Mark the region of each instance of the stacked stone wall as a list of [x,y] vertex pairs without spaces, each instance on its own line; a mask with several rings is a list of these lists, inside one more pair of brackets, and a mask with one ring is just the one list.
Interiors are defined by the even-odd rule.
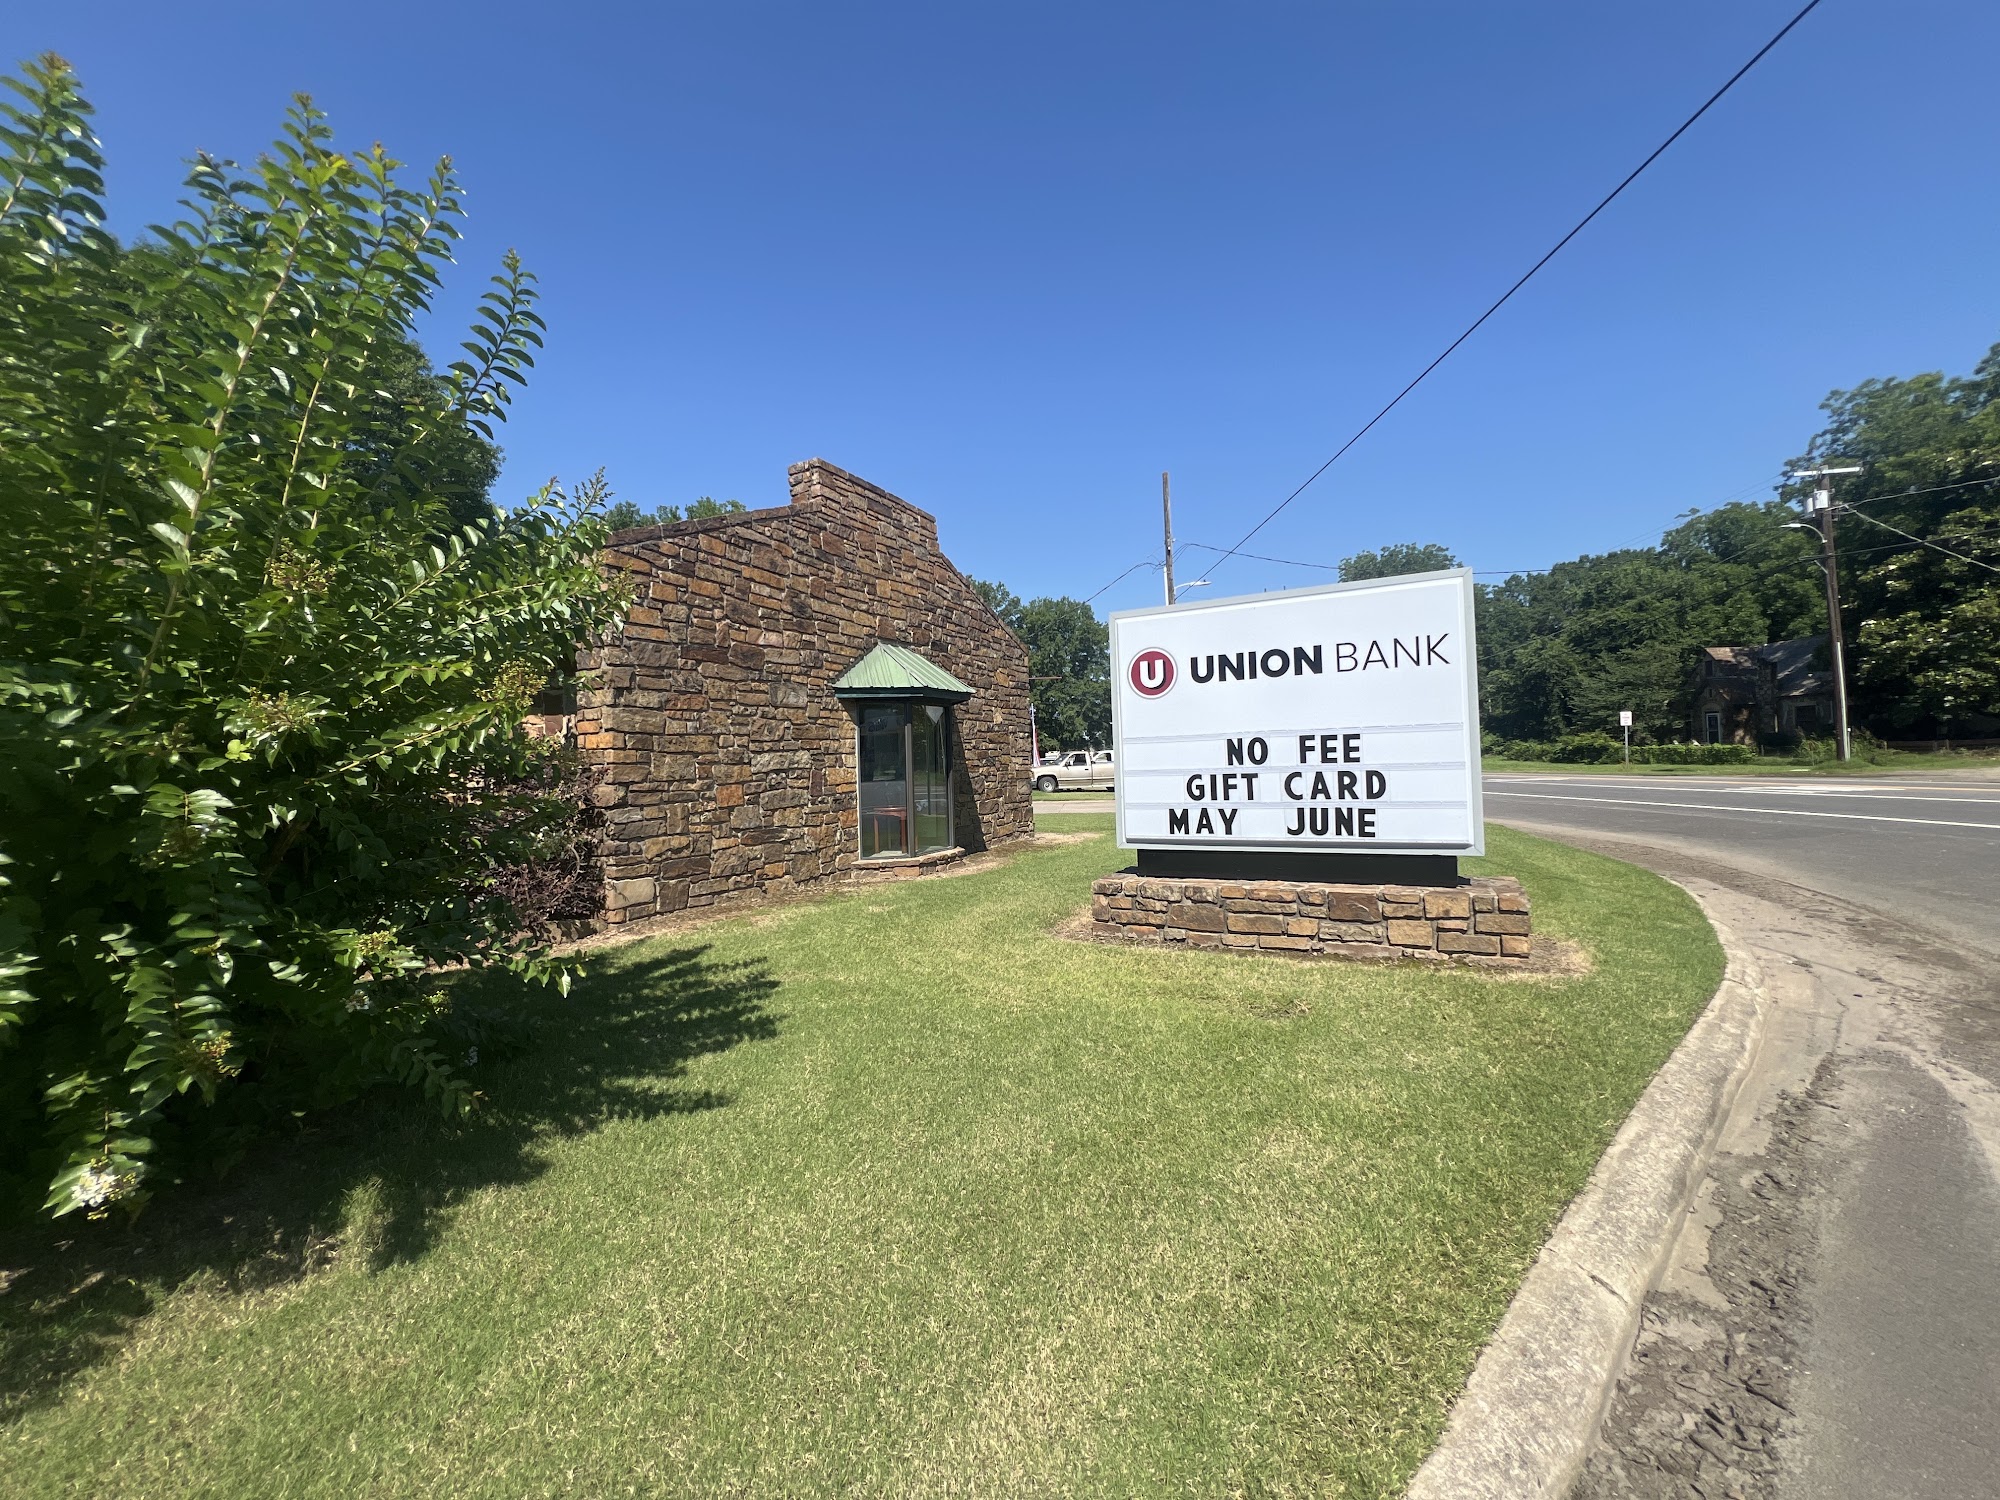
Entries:
[[603,768],[605,922],[614,926],[763,889],[785,889],[837,877],[858,863],[858,761],[854,712],[831,692],[832,680],[881,640],[909,645],[975,689],[972,700],[951,709],[957,843],[972,851],[1032,834],[1027,651],[939,550],[934,518],[885,491],[818,459],[790,469],[790,505],[620,533],[612,538],[605,564],[625,574],[635,596],[621,635],[579,660],[593,684],[580,694],[573,728],[580,751]]
[[1238,882],[1114,875],[1093,884],[1093,935],[1106,940],[1347,957],[1524,960],[1531,956],[1530,904],[1517,879],[1510,877],[1475,877],[1457,888],[1302,883],[1285,881]]

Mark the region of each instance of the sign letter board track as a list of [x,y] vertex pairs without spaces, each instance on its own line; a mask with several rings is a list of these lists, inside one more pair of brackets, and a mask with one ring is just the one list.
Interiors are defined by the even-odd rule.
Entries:
[[1460,855],[1484,853],[1472,574],[1455,570],[1125,612],[1110,616],[1118,837],[1129,848]]

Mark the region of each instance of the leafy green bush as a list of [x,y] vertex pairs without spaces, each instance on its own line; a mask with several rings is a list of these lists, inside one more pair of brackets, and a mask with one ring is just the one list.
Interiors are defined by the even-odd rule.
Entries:
[[1504,759],[1539,762],[1549,761],[1554,754],[1554,742],[1510,739],[1482,732],[1482,751],[1484,755]]
[[[1556,741],[1511,740],[1487,735],[1482,740],[1485,753],[1496,758],[1558,764],[1617,764],[1625,758],[1622,742],[1606,734],[1595,732],[1566,736]],[[1685,744],[1632,745],[1629,757],[1634,764],[1723,765],[1755,764],[1759,757],[1754,747],[1736,744]]]
[[1621,742],[1601,733],[1591,732],[1565,736],[1555,741],[1515,740],[1482,734],[1482,749],[1484,754],[1498,758],[1543,763],[1594,764],[1616,762],[1621,758]]
[[1725,765],[1756,764],[1759,758],[1757,750],[1751,745],[1728,743],[1671,743],[1632,748],[1632,758],[1637,763],[1672,765]]
[[216,1117],[242,1126],[395,1078],[462,1112],[476,1102],[434,975],[465,966],[502,965],[530,979],[566,983],[567,971],[523,927],[498,874],[545,854],[569,811],[546,791],[557,774],[517,725],[576,642],[607,628],[622,602],[597,568],[602,484],[569,498],[552,485],[511,515],[465,504],[468,435],[489,437],[540,343],[531,279],[511,255],[481,304],[463,357],[439,377],[394,369],[448,257],[460,204],[448,161],[411,189],[382,150],[335,153],[325,121],[301,98],[269,155],[246,169],[201,156],[187,179],[189,217],[127,250],[100,228],[101,158],[72,72],[52,55],[25,66],[0,136],[0,499],[10,527],[0,566],[0,1056],[0,1193],[34,1192],[56,1214],[142,1200],[165,1143]]
[[1623,752],[1621,740],[1601,732],[1584,732],[1564,736],[1555,742],[1548,758],[1558,763],[1575,764],[1605,764],[1621,761]]

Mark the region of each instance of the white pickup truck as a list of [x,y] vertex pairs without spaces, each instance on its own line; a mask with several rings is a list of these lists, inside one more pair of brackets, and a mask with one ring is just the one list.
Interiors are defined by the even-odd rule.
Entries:
[[1074,751],[1046,758],[1032,773],[1034,789],[1045,792],[1080,790],[1111,790],[1115,781],[1115,759],[1112,751]]

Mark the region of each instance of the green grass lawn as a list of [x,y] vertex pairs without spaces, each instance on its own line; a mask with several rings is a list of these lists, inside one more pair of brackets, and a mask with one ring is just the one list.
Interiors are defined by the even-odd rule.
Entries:
[[477,1065],[491,1107],[478,1123],[449,1127],[400,1099],[374,1102],[254,1155],[223,1188],[162,1203],[135,1227],[74,1225],[3,1247],[15,1277],[0,1306],[0,1492],[11,1496],[690,1496],[1395,1495],[1426,1453],[1481,1345],[1565,1203],[1719,979],[1722,955],[1692,902],[1647,873],[1495,826],[1485,869],[1519,874],[1534,898],[1537,933],[1584,943],[1597,965],[1583,977],[1541,978],[1105,947],[1051,936],[1120,857],[1098,817],[1054,821],[1101,837],[1025,853],[981,874],[870,887],[604,951],[573,997],[515,1000],[538,1026],[528,1050]]

